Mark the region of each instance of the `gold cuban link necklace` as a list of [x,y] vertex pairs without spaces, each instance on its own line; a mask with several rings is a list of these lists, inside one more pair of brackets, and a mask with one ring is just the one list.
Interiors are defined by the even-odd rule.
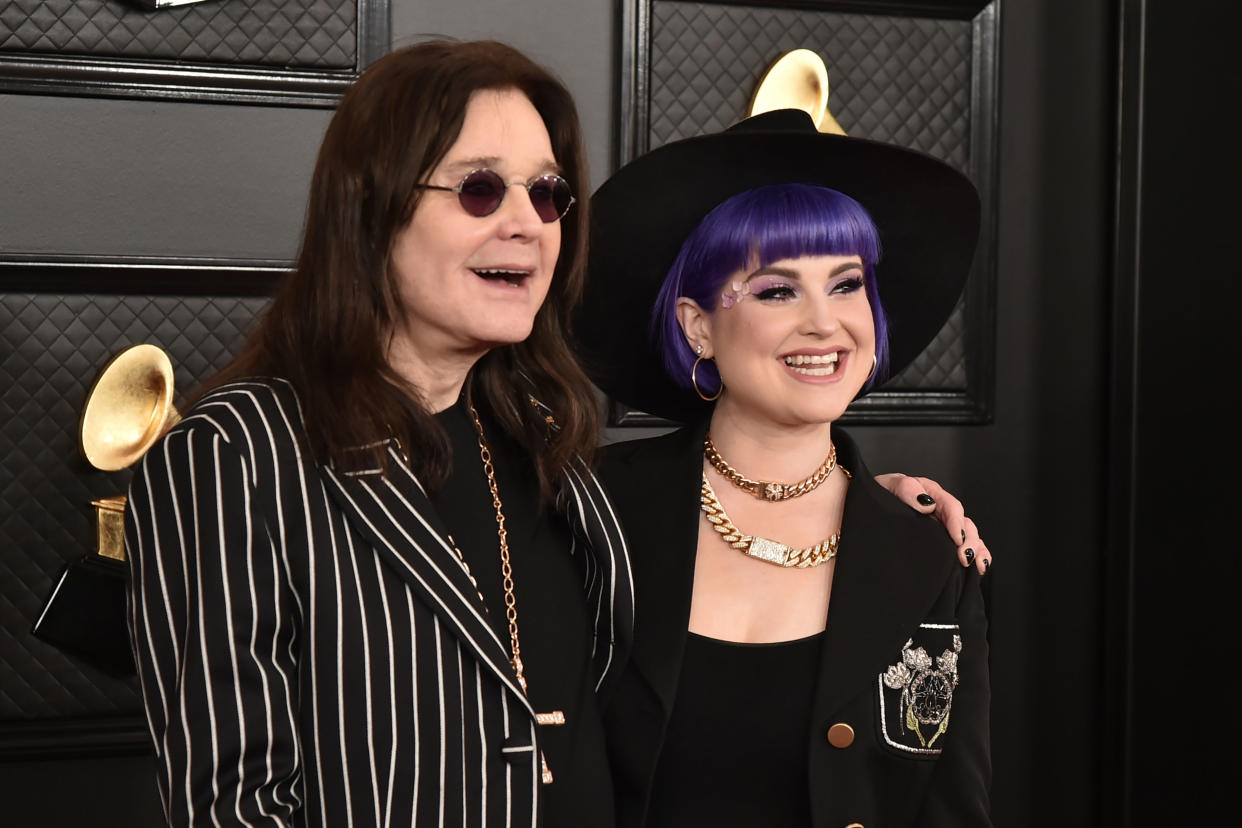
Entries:
[[793,484],[760,481],[747,478],[731,466],[716,449],[709,433],[704,441],[704,456],[721,476],[736,487],[766,501],[777,502],[797,497],[814,490],[830,476],[836,467],[836,456],[835,445],[830,443],[830,454],[813,474],[800,482]]
[[[529,697],[521,654],[513,575],[502,504],[499,494],[490,452],[486,444],[482,425],[475,408],[470,404],[469,410],[477,433],[480,453],[496,513],[497,533],[499,542],[505,605],[510,639],[511,656],[510,661],[521,689]],[[554,710],[549,713],[536,713],[536,724],[547,726],[563,725],[567,721],[562,710]],[[542,750],[540,754],[542,784],[552,784],[553,777]],[[478,592],[477,583],[466,565],[461,552],[457,549],[457,553],[472,583]]]
[[[729,546],[761,561],[788,568],[807,568],[817,566],[836,556],[841,535],[839,531],[813,546],[796,549],[780,542],[759,536],[746,535],[740,532],[727,515],[704,471],[702,480],[700,504],[708,522]],[[761,484],[743,477],[724,461],[712,444],[709,437],[705,443],[705,456],[719,472],[722,465],[739,478],[751,484],[789,487],[784,484]],[[833,446],[828,459],[818,472],[796,486],[809,485],[808,491],[818,486],[836,466],[835,446]],[[794,494],[773,498],[757,495],[766,500],[784,500],[806,492],[800,490]],[[847,478],[852,480],[852,475],[845,467],[840,468]],[[755,490],[742,486],[737,486],[753,494]],[[712,454],[719,460],[719,464],[712,460]],[[722,471],[730,482],[735,482]],[[822,477],[815,481],[822,471]]]

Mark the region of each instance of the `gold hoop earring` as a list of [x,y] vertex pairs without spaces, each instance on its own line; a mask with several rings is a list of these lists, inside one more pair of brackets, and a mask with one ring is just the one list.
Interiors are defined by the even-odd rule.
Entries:
[[[714,396],[707,396],[699,387],[696,374],[699,363],[703,361],[704,357],[700,355],[696,359],[692,367],[691,376],[692,385],[696,393],[702,400],[710,402],[719,398],[723,390],[723,381]],[[700,344],[695,352],[701,354],[702,346]]]
[[872,380],[878,367],[878,356],[873,352],[873,366],[863,384],[865,386]]

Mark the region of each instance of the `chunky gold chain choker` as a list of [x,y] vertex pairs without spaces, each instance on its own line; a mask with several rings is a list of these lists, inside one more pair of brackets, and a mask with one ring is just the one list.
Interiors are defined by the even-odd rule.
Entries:
[[716,448],[708,433],[704,443],[704,455],[718,473],[734,486],[760,499],[771,502],[778,502],[797,497],[814,490],[829,477],[836,467],[836,456],[835,445],[830,443],[830,454],[813,474],[800,482],[793,484],[752,480],[744,476],[725,461]]
[[796,549],[780,542],[758,536],[744,535],[734,525],[719,502],[705,473],[702,478],[701,499],[701,509],[715,530],[729,546],[759,560],[783,567],[810,568],[828,561],[836,556],[841,535],[838,531],[814,546]]

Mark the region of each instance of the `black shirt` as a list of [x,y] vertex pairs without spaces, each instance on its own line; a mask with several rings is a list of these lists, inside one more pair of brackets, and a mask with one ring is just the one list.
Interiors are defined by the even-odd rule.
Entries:
[[[532,456],[514,441],[479,407],[505,520],[515,594],[521,653],[531,703],[537,712],[564,711],[565,725],[539,727],[539,743],[555,780],[551,785],[542,785],[541,825],[547,828],[614,825],[615,813],[601,721],[593,686],[590,657],[594,629],[584,601],[583,570],[573,556],[586,554],[559,513],[540,502],[539,483]],[[450,477],[430,498],[478,584],[492,625],[508,653],[510,646],[495,509],[480,454],[477,432],[465,404],[460,402],[436,416],[448,434],[454,452]]]
[[808,773],[809,723],[823,633],[793,641],[770,644],[749,644],[721,641],[689,633],[681,675],[653,785],[646,825],[650,828],[678,828],[696,825],[778,828],[808,828],[811,824]]

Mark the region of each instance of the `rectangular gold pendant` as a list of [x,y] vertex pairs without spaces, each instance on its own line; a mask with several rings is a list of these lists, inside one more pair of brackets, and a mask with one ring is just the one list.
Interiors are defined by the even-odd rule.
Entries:
[[792,548],[784,544],[758,536],[753,536],[746,553],[751,556],[769,563],[785,566]]
[[[537,724],[543,726],[558,726],[566,724],[565,714],[560,710],[554,710],[548,713],[536,713],[535,716]],[[541,750],[540,754],[541,766],[541,780],[542,784],[552,784],[553,780],[553,775],[547,763],[545,756]]]
[[554,780],[551,772],[544,755],[541,750],[540,759],[541,757],[541,781],[543,785],[552,784]]

